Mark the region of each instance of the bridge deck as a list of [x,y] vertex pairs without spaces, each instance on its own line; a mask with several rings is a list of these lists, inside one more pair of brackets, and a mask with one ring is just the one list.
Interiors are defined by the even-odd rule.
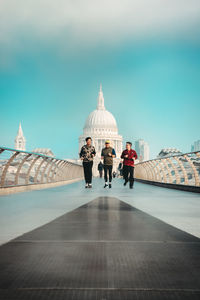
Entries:
[[[25,299],[82,299],[99,299],[103,300],[118,299],[200,299],[200,263],[199,259],[200,251],[200,239],[170,225],[123,201],[115,196],[117,189],[102,191],[103,196],[97,196],[98,191],[84,191],[82,196],[88,199],[85,204],[59,217],[54,220],[19,237],[0,247],[0,299],[14,299],[18,300]],[[136,185],[135,191],[124,190],[124,199],[134,198],[137,189],[146,188],[145,184]],[[52,189],[55,202],[60,191],[66,188]],[[160,188],[151,187],[150,191],[155,191],[154,197]],[[188,195],[178,191],[179,195]],[[42,191],[33,193],[37,196]],[[197,199],[190,194],[193,201]],[[29,193],[24,193],[28,198]]]

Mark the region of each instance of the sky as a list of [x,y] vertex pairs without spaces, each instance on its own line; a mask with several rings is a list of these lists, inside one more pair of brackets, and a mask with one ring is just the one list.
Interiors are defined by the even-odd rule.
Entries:
[[78,138],[82,133],[85,121],[90,112],[96,108],[99,86],[102,82],[106,109],[113,113],[117,121],[119,132],[127,141],[142,138],[150,144],[150,158],[155,158],[162,148],[175,147],[184,152],[190,152],[192,143],[200,138],[200,0],[101,0],[0,0],[0,146],[13,148],[20,120],[26,140],[26,150],[30,151],[37,147],[51,149],[58,158],[76,158],[78,154]]

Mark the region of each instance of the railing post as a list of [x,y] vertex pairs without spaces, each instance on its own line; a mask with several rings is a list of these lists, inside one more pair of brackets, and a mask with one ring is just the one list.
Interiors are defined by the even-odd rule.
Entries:
[[8,168],[9,168],[10,164],[17,156],[17,154],[18,156],[20,152],[16,151],[10,158],[7,162],[3,170],[1,178],[1,182],[0,186],[3,187],[5,183],[5,180]]
[[38,182],[37,181],[37,178],[40,170],[42,166],[47,159],[46,157],[42,157],[41,156],[42,160],[39,165],[36,171],[34,178],[34,183]]
[[182,162],[180,161],[179,157],[174,156],[175,161],[176,160],[180,167],[184,176],[184,184],[187,185],[188,185],[188,178],[187,173]]
[[41,156],[36,156],[32,162],[27,172],[26,179],[25,180],[25,184],[28,184],[29,180],[30,173],[34,165],[40,157]]
[[174,170],[175,174],[176,184],[180,184],[180,177],[178,171],[176,167],[172,161],[171,158],[167,158],[168,161],[171,165],[173,170]]
[[195,185],[198,186],[200,185],[199,177],[196,169],[193,163],[190,158],[186,155],[184,155],[184,157],[188,162],[194,173],[195,181]]
[[19,165],[17,169],[17,171],[15,177],[15,185],[19,184],[18,183],[19,175],[21,169],[23,165],[32,154],[27,154],[29,155],[26,155]]
[[165,171],[163,165],[162,159],[158,161],[160,162],[158,164],[162,172],[162,179],[161,177],[162,183],[164,180],[164,183],[167,183],[167,179]]
[[169,167],[167,163],[167,159],[162,159],[163,162],[165,166],[168,173],[167,174],[169,179],[169,183],[172,183],[173,181],[170,168]]
[[41,183],[43,183],[44,179],[44,175],[47,169],[47,168],[51,162],[52,162],[54,158],[47,160],[47,163],[43,170],[41,177]]

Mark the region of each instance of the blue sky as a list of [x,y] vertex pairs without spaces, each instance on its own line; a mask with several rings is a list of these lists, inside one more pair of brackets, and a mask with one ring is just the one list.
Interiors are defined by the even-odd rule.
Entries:
[[200,5],[197,1],[172,0],[164,1],[155,0],[143,1],[95,1],[69,1],[8,0],[1,3],[0,14],[0,26],[1,30],[0,41],[0,144],[12,148],[20,120],[27,142],[27,151],[39,147],[51,148],[57,157],[76,157],[78,150],[78,138],[81,133],[87,115],[96,108],[96,102],[100,82],[102,82],[106,108],[116,117],[120,134],[124,135],[124,140],[133,140],[142,138],[149,143],[151,158],[155,157],[162,147],[176,147],[185,152],[189,151],[194,140],[200,139],[200,37],[199,33]]

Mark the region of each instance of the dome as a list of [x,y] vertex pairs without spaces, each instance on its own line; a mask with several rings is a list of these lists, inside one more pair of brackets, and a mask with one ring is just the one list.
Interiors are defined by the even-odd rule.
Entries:
[[105,109],[102,88],[100,85],[100,88],[98,100],[97,109],[90,113],[87,119],[86,120],[84,128],[84,133],[92,133],[107,134],[105,133],[114,134],[118,134],[118,130],[116,121],[114,117],[110,112]]
[[90,113],[85,123],[84,129],[89,128],[101,128],[117,130],[117,126],[116,121],[114,117],[109,111],[105,110],[99,110],[97,109]]

